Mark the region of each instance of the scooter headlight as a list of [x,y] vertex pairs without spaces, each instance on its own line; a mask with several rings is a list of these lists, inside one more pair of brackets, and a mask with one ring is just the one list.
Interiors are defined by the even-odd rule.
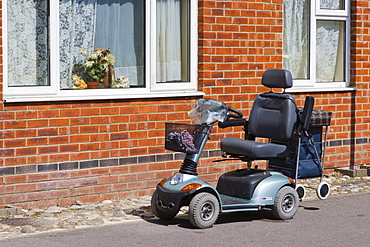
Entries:
[[183,182],[183,174],[175,174],[171,179],[170,183],[171,185],[175,185],[179,184]]

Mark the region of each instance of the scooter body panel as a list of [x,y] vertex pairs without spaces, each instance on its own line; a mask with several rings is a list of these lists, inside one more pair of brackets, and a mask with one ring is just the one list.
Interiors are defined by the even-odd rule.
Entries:
[[[171,212],[178,211],[181,207],[186,205],[188,200],[185,198],[190,198],[194,195],[200,190],[202,190],[210,192],[217,196],[220,201],[220,196],[214,187],[200,179],[199,176],[179,173],[175,173],[172,177],[168,177],[162,185],[158,184],[156,189],[158,193],[158,198],[155,198],[157,204],[160,206],[159,209],[165,212]],[[188,190],[183,190],[183,188],[191,184],[197,184],[196,188]]]
[[287,186],[292,186],[292,184],[287,177],[280,173],[276,172],[270,172],[271,176],[267,177],[258,184],[254,191],[251,199],[246,199],[229,196],[223,195],[221,193],[221,212],[225,213],[227,212],[250,211],[257,211],[261,209],[266,206],[270,206],[274,205],[275,199],[277,193],[282,187]]
[[259,183],[254,192],[253,195],[252,200],[251,198],[250,203],[263,205],[274,205],[275,197],[277,193],[282,187],[287,185],[293,187],[291,182],[289,181],[287,177],[282,174],[278,172],[270,172],[272,176],[266,178],[262,181]]
[[194,175],[185,174],[179,173],[177,173],[172,176],[167,178],[167,179],[163,185],[163,189],[164,188],[170,191],[181,191],[182,188],[192,183],[198,183],[202,185],[203,186],[208,186],[209,184],[203,181],[198,177],[200,176]]
[[[178,210],[184,203],[184,198],[190,196],[190,197],[200,191],[208,191],[215,195],[219,200],[221,212],[255,211],[261,210],[265,206],[274,205],[275,197],[280,188],[287,185],[291,187],[291,183],[286,176],[277,172],[271,172],[271,175],[260,182],[255,189],[252,197],[250,200],[223,195],[218,192],[213,186],[202,180],[198,176],[179,173],[174,174],[173,176],[166,179],[162,186],[160,185],[157,186],[159,205],[161,205],[160,209],[164,211],[169,211]],[[183,188],[191,184],[198,184],[198,187],[195,189],[183,191]]]

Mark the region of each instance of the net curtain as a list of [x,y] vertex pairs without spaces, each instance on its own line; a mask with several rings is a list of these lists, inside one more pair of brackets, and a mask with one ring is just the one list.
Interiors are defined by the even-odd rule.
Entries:
[[181,0],[157,0],[157,5],[156,12],[157,18],[156,29],[156,39],[157,43],[156,48],[156,81],[160,82],[181,81],[181,22]]
[[[291,71],[295,79],[309,79],[309,11],[309,0],[302,0],[298,1],[294,0],[284,0],[284,17],[283,54],[283,67]],[[326,82],[335,81],[336,70],[341,68],[337,68],[337,62],[340,45],[340,23],[333,21],[318,21],[316,29],[316,82]],[[321,8],[330,9],[339,9],[340,1],[326,0],[321,0],[320,4]]]
[[[62,88],[68,88],[73,64],[79,63],[96,48],[110,49],[116,59],[115,64],[115,71],[116,77],[123,76],[130,78],[131,85],[138,85],[143,82],[144,70],[144,11],[143,1],[127,0],[120,1],[112,0],[64,0],[60,2],[60,33],[61,47],[60,45],[61,61],[60,60]],[[87,53],[82,55],[81,50]]]
[[[131,85],[144,85],[145,25],[145,9],[144,0],[59,0],[60,58],[60,72],[61,88],[70,88],[73,63],[80,63],[96,48],[109,48],[116,58],[115,69],[116,76],[124,76],[130,78]],[[8,0],[8,29],[9,85],[23,86],[28,85],[46,85],[48,81],[48,32],[47,27],[48,17],[47,6],[48,0],[29,1],[25,0]],[[157,0],[157,81],[172,81],[181,79],[181,29],[180,0]]]
[[49,84],[48,83],[48,34],[47,24],[48,10],[47,0],[30,1],[26,0],[8,0],[7,5],[7,20],[8,48],[7,52],[8,56],[8,80],[9,86],[45,85]]
[[[144,85],[145,43],[145,9],[143,0],[79,0],[67,1],[65,0],[61,2],[61,9],[65,9],[65,11],[61,11],[65,24],[61,26],[62,34],[60,38],[68,43],[61,45],[61,53],[70,59],[61,59],[61,62],[66,61],[70,61],[64,64],[64,73],[61,79],[66,79],[70,73],[70,65],[81,59],[81,55],[79,53],[80,47],[87,48],[91,47],[98,48],[109,48],[116,59],[115,66],[115,75],[129,77],[131,85]],[[157,82],[161,82],[181,80],[181,21],[180,6],[181,0],[156,0],[157,29],[156,40]],[[67,81],[62,84],[68,86]],[[78,24],[84,21],[83,25]]]

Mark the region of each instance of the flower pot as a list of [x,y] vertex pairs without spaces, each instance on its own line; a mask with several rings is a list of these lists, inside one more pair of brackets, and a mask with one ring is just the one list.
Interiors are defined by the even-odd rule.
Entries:
[[88,89],[98,89],[99,84],[100,82],[99,81],[95,81],[91,82],[92,81],[86,81],[87,85],[88,85]]
[[103,74],[102,79],[103,77],[102,83],[104,86],[104,88],[112,88],[112,85],[115,80],[115,74],[113,65],[109,65],[108,68],[109,69],[105,72]]

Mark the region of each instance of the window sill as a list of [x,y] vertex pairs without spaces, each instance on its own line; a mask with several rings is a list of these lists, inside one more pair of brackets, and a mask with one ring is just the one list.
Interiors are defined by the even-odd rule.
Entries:
[[181,92],[157,92],[134,94],[118,94],[104,95],[94,94],[74,96],[72,95],[53,95],[25,96],[4,96],[4,103],[21,102],[34,102],[57,101],[68,101],[91,100],[100,100],[123,99],[157,98],[174,97],[183,97],[200,96],[204,96],[205,93],[198,91],[185,91]]
[[287,93],[296,93],[313,92],[344,92],[357,91],[358,89],[354,87],[294,87],[286,90]]

